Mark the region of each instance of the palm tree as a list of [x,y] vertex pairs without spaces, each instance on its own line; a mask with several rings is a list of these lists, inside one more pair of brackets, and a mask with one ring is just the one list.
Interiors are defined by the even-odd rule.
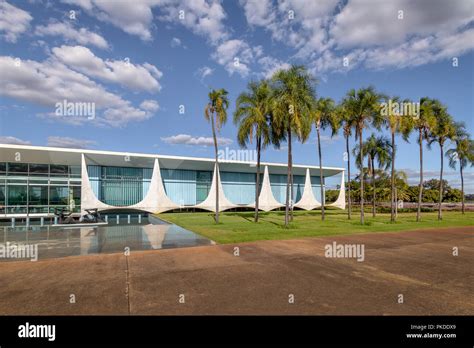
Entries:
[[[356,90],[352,89],[349,91],[344,99],[344,104],[346,109],[350,116],[350,122],[355,128],[356,133],[355,136],[359,141],[359,145],[361,150],[359,155],[361,164],[364,158],[362,145],[363,141],[363,130],[371,124],[379,128],[381,123],[380,110],[380,102],[381,97],[372,86]],[[364,224],[364,182],[361,168],[360,179],[360,220],[361,224]]]
[[236,109],[234,115],[234,122],[238,127],[237,139],[240,146],[246,148],[248,143],[252,143],[255,138],[257,155],[257,164],[255,202],[255,222],[258,222],[259,197],[260,189],[260,166],[261,150],[266,148],[272,141],[271,121],[272,95],[272,90],[267,80],[263,80],[259,82],[250,82],[248,85],[248,91],[240,94],[237,99],[236,104]]
[[347,111],[343,101],[336,107],[335,114],[335,122],[334,126],[336,131],[342,127],[345,140],[346,147],[346,151],[345,153],[347,157],[345,159],[347,162],[348,175],[347,184],[347,190],[348,212],[348,219],[351,220],[351,182],[350,161],[350,157],[349,140],[352,134],[352,129],[353,127],[351,118]]
[[418,131],[419,156],[420,164],[420,172],[419,191],[417,211],[417,223],[421,218],[421,208],[423,189],[423,139],[428,139],[430,131],[434,126],[436,122],[436,120],[433,115],[433,101],[426,97],[420,99],[420,113],[417,118],[411,118],[413,125],[414,129]]
[[455,138],[454,136],[455,147],[448,150],[446,154],[449,160],[449,165],[452,169],[456,169],[456,163],[459,162],[460,173],[461,181],[462,203],[462,214],[465,214],[464,189],[464,184],[463,169],[469,164],[474,167],[474,141],[470,139],[470,137],[465,128],[465,124],[461,122],[459,123],[455,123]]
[[452,118],[448,113],[446,107],[439,102],[440,101],[435,100],[433,104],[433,115],[436,120],[436,124],[431,130],[429,139],[428,144],[430,146],[435,142],[439,143],[440,149],[440,174],[439,191],[438,214],[438,220],[442,220],[442,214],[441,207],[443,196],[443,178],[444,160],[443,162],[444,154],[444,145],[446,141],[455,137],[456,130]]
[[208,95],[209,101],[205,109],[205,117],[207,121],[210,121],[212,128],[213,137],[215,153],[215,164],[216,176],[215,180],[216,188],[215,187],[216,195],[216,203],[215,222],[218,223],[219,221],[219,177],[218,154],[218,149],[216,133],[216,127],[218,133],[222,125],[226,123],[227,119],[227,110],[229,103],[227,96],[228,93],[225,89],[211,90]]
[[[376,217],[376,189],[375,176],[376,174],[375,163],[377,160],[379,169],[386,169],[390,166],[392,154],[392,147],[389,140],[384,136],[377,137],[372,133],[370,137],[362,144],[362,151],[368,158],[368,174],[372,176],[372,216]],[[360,145],[356,145],[353,152],[357,159],[356,164],[360,169],[363,165],[360,161]]]
[[325,130],[329,126],[331,127],[333,136],[337,132],[337,128],[336,124],[335,113],[336,107],[334,101],[330,98],[320,98],[315,102],[313,111],[311,115],[316,127],[317,135],[317,142],[319,158],[320,176],[321,204],[321,219],[324,220],[325,218],[325,208],[324,185],[324,179],[322,165],[322,158],[320,136],[320,129]]
[[[304,66],[293,65],[287,70],[279,70],[271,77],[274,84],[274,96],[273,109],[276,134],[280,140],[286,140],[288,144],[288,163],[287,182],[285,212],[285,226],[288,226],[290,215],[290,193],[293,200],[292,159],[292,135],[295,134],[299,141],[305,142],[309,134],[311,125],[309,116],[314,96],[313,84],[315,80],[307,71]],[[293,209],[293,204],[291,204],[291,212]],[[294,215],[291,213],[291,220]]]
[[[395,209],[396,200],[395,195],[395,164],[396,150],[395,137],[396,133],[402,133],[405,140],[407,140],[411,129],[409,126],[411,123],[409,120],[410,117],[405,115],[398,110],[394,110],[390,107],[391,103],[400,105],[401,103],[399,97],[391,97],[385,96],[383,97],[386,102],[386,111],[383,115],[384,120],[390,132],[391,136],[391,148],[392,146],[391,156],[391,221],[394,222],[396,218]],[[403,103],[409,103],[409,100],[404,100]]]

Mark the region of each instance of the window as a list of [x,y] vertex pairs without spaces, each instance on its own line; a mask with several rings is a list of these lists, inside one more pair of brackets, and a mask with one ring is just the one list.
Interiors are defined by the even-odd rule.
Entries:
[[68,166],[66,165],[50,165],[50,171],[51,175],[59,175],[68,176],[69,170]]
[[29,166],[29,170],[30,174],[35,175],[49,175],[49,165],[45,164],[30,164]]
[[[38,184],[47,185],[49,183],[49,179],[47,178],[39,178],[31,179],[31,177],[28,181],[30,185],[33,184]],[[10,179],[9,181],[11,181]]]
[[29,204],[32,205],[48,205],[48,187],[46,186],[29,186]]
[[69,203],[69,190],[67,186],[51,186],[50,189],[50,205],[68,205]]
[[11,173],[28,173],[28,164],[24,163],[8,163],[8,172]]
[[0,162],[0,173],[5,173],[6,171],[6,163],[4,162]]
[[81,166],[79,165],[71,165],[70,167],[69,165],[69,170],[71,177],[81,177]]
[[208,194],[210,190],[211,180],[211,176],[212,176],[211,172],[203,171],[197,171],[196,174],[196,203],[200,203],[204,201],[208,195]]
[[25,185],[11,185],[9,186],[8,187],[8,199],[7,203],[9,206],[18,205],[27,205],[27,186]]
[[4,206],[6,204],[5,200],[6,196],[6,190],[4,181],[0,181],[0,207]]
[[72,194],[74,201],[76,206],[79,206],[81,201],[81,187],[79,186],[71,186]]

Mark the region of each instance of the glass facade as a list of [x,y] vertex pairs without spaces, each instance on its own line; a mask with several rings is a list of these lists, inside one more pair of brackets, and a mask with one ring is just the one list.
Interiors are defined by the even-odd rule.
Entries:
[[[63,208],[76,212],[80,212],[81,196],[81,165],[44,164],[0,162],[0,214],[18,214],[53,213],[56,208]],[[140,202],[146,195],[150,187],[153,168],[120,167],[110,166],[88,165],[87,169],[92,189],[98,199],[107,204],[120,207],[133,205]],[[211,188],[213,171],[205,171],[161,168],[161,174],[164,188],[167,195],[173,202],[181,206],[191,206],[201,203],[207,198]],[[248,205],[255,201],[256,174],[252,173],[227,172],[221,171],[221,184],[225,195],[230,202],[239,205]],[[284,205],[286,197],[286,175],[270,174],[270,184],[272,192],[276,200]],[[304,189],[305,175],[294,175],[293,201],[297,202],[301,199]],[[311,180],[314,197],[321,202],[320,185],[320,178],[312,175]],[[263,181],[263,174],[261,174],[261,184]]]
[[117,167],[107,166],[95,166],[87,165],[89,178],[94,192],[97,198],[104,203],[116,206],[127,206],[135,204],[141,201],[145,196],[150,185],[152,173],[152,168]]
[[64,208],[76,212],[80,211],[81,180],[80,179],[80,166],[74,166],[50,164],[16,163],[17,162],[0,162],[0,214],[29,214],[54,212],[54,208]]
[[222,185],[226,198],[235,204],[245,205],[253,203],[255,200],[256,178],[256,174],[252,173],[224,172],[221,172],[220,176],[222,181]]
[[[278,202],[285,204],[286,199],[287,174],[270,174],[270,183],[273,195]],[[297,203],[301,198],[303,194],[304,190],[305,180],[305,176],[301,175],[293,175],[293,202]],[[314,197],[321,203],[320,178],[317,176],[311,176],[310,179]]]
[[210,190],[212,179],[212,172],[208,171],[183,170],[177,169],[161,169],[161,174],[166,194],[172,201],[181,206],[188,206],[198,204],[206,199]]
[[[92,188],[98,199],[104,203],[116,206],[126,206],[138,203],[144,198],[149,189],[153,168],[118,167],[96,166],[88,165],[88,173]],[[177,204],[184,206],[188,206],[197,204],[205,200],[208,195],[210,189],[212,178],[212,172],[208,171],[201,171],[174,169],[161,169],[161,174],[164,188],[166,193],[171,200]]]

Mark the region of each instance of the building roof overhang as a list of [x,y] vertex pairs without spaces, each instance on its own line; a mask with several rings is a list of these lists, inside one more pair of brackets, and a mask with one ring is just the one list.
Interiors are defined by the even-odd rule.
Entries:
[[[109,166],[132,167],[152,168],[155,157],[159,159],[161,168],[174,169],[194,170],[213,171],[214,159],[210,158],[205,158],[149,154],[126,152],[105,151],[97,150],[64,148],[24,145],[0,144],[0,162],[15,162],[19,153],[21,162],[26,163],[42,163],[76,165],[81,165],[81,154],[85,154],[86,164]],[[256,162],[219,160],[219,165],[221,172],[232,171],[232,172],[255,173],[256,169]],[[307,165],[293,164],[293,175],[304,175],[309,167],[311,175],[319,176],[319,166],[315,165]],[[262,162],[261,166],[268,166],[270,174],[287,174],[287,163],[280,163]],[[344,171],[344,168],[332,167],[323,167],[323,177],[332,176]]]

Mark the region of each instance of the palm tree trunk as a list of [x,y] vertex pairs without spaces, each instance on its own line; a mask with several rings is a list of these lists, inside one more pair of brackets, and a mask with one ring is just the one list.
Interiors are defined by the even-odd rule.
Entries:
[[371,159],[372,163],[372,182],[373,188],[372,207],[372,216],[375,217],[376,215],[376,198],[375,181],[375,177],[374,158]]
[[347,184],[348,190],[347,196],[348,202],[348,218],[350,221],[351,217],[351,184],[350,165],[350,160],[349,141],[349,136],[347,135],[345,136],[346,142],[347,164],[348,170],[348,186]]
[[[290,222],[293,221],[293,216],[294,204],[295,202],[293,201],[294,193],[294,181],[292,169],[291,168],[290,179],[290,214],[289,216]],[[291,155],[291,163],[292,161],[292,153]],[[292,167],[292,164],[291,165]]]
[[321,202],[321,219],[325,221],[325,206],[324,193],[324,189],[323,184],[324,186],[324,181],[322,165],[322,157],[320,139],[320,128],[318,124],[316,128],[317,129],[318,147],[319,158],[320,178],[320,182]]
[[398,194],[397,187],[395,187],[394,195],[394,199],[395,203],[394,206],[395,214],[395,218],[399,217],[398,216]]
[[465,214],[465,207],[464,190],[464,186],[463,173],[463,169],[461,161],[459,161],[460,163],[460,167],[461,183],[462,201],[462,214]]
[[440,175],[439,194],[438,214],[438,220],[442,220],[442,212],[441,207],[443,195],[443,170],[444,164],[443,159],[444,161],[443,150],[443,145],[444,144],[440,143],[440,152],[441,162]]
[[395,134],[392,130],[391,135],[392,154],[391,165],[391,222],[395,222],[395,210],[394,212],[395,206],[394,208],[395,200],[395,150]]
[[258,222],[258,218],[259,218],[258,214],[259,204],[260,181],[260,165],[261,145],[261,139],[259,136],[257,139],[257,169],[256,184],[256,188],[255,209],[255,222]]
[[420,172],[419,193],[418,201],[417,216],[417,222],[420,221],[421,215],[422,191],[423,193],[423,143],[422,145],[423,139],[422,130],[420,127],[419,134],[419,139],[420,167]]
[[287,180],[286,196],[285,213],[285,225],[287,228],[289,221],[289,215],[290,191],[291,171],[291,131],[289,127],[288,128],[288,159]]
[[217,140],[215,131],[214,120],[214,114],[212,113],[211,117],[211,121],[213,136],[215,152],[215,176],[216,176],[215,180],[216,186],[216,197],[215,199],[216,203],[215,222],[219,224],[219,174],[218,157],[218,153]]
[[363,167],[363,150],[362,127],[360,127],[359,130],[359,136],[360,156],[360,161],[361,165],[360,174],[360,223],[364,225],[364,188]]

